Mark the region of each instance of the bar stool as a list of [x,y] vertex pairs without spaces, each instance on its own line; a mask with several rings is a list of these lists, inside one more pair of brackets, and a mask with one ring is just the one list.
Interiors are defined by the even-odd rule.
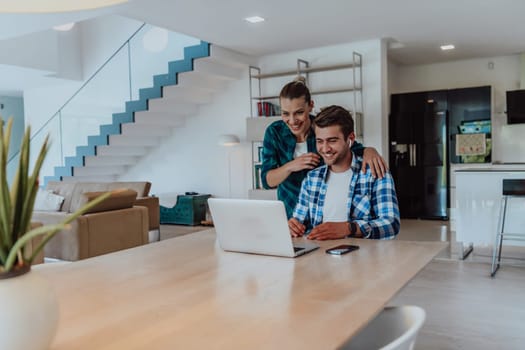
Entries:
[[[500,213],[498,223],[498,231],[493,249],[491,273],[491,277],[494,277],[500,266],[503,240],[525,241],[525,232],[521,233],[510,233],[504,232],[505,228],[505,222],[507,210],[508,199],[512,197],[525,197],[525,179],[503,179],[503,188],[502,192],[503,196],[500,208]],[[497,263],[496,260],[496,255],[497,257]]]

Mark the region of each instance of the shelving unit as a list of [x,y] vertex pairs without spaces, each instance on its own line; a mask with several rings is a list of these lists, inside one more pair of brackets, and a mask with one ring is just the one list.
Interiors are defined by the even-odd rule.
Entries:
[[[350,109],[354,118],[356,137],[363,137],[363,97],[362,55],[353,51],[351,61],[329,65],[311,66],[309,62],[298,58],[295,69],[283,70],[263,73],[261,67],[250,66],[249,72],[250,106],[250,118],[247,118],[247,139],[252,145],[252,189],[257,190],[257,185],[260,181],[257,173],[260,162],[258,149],[262,144],[266,127],[274,121],[279,120],[281,116],[260,116],[260,111],[264,114],[265,110],[262,104],[260,108],[256,105],[272,101],[278,107],[278,94],[282,86],[275,88],[264,88],[260,85],[262,81],[276,78],[291,77],[286,81],[290,81],[297,76],[304,76],[312,96],[341,94],[341,101],[336,103]],[[330,83],[323,81],[321,74],[331,71],[343,71],[340,75]],[[271,111],[271,107],[266,109]]]
[[[249,76],[250,100],[250,113],[251,117],[258,117],[254,111],[254,104],[265,101],[278,100],[278,91],[274,90],[272,94],[263,94],[261,83],[262,80],[282,77],[304,76],[312,96],[330,94],[351,93],[351,99],[343,100],[340,104],[346,104],[351,106],[350,109],[354,118],[356,135],[360,138],[363,134],[362,120],[363,116],[362,71],[362,55],[353,51],[351,62],[329,65],[324,65],[312,67],[307,60],[297,59],[296,68],[294,69],[263,73],[260,67],[250,66]],[[318,87],[310,83],[310,75],[313,74],[340,70],[351,70],[351,74],[345,82],[349,83],[341,86],[333,87],[328,87],[324,86]]]
[[268,191],[262,188],[258,167],[261,165],[261,161],[259,151],[259,147],[262,147],[262,143],[265,131],[268,125],[277,120],[281,117],[275,116],[272,117],[246,118],[246,131],[247,129],[246,137],[247,141],[251,142],[252,175],[252,194],[254,195],[249,197],[263,199],[267,198],[268,194],[264,193],[260,195],[256,194],[256,192]]

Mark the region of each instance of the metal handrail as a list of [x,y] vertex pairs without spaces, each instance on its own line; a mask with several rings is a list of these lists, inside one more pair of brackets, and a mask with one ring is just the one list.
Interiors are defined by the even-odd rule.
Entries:
[[[62,110],[84,89],[100,72],[124,47],[128,46],[130,41],[143,29],[146,24],[145,22],[140,25],[140,26],[110,57],[84,82],[70,98],[66,100],[66,102],[41,126],[30,138],[31,142],[51,121],[55,119],[57,115],[60,116]],[[8,159],[7,165],[15,158],[19,155],[20,151],[19,150]],[[132,95],[131,79],[130,78],[130,100]],[[129,74],[131,78],[131,68],[130,69]],[[61,158],[63,159],[63,155]]]

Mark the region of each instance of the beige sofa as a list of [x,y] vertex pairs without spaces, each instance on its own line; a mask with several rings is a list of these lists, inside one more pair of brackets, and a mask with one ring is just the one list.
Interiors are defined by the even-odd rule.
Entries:
[[74,212],[83,205],[94,192],[102,192],[120,189],[127,189],[133,191],[123,191],[121,195],[113,196],[105,202],[75,220],[68,229],[61,231],[46,244],[44,251],[46,257],[55,258],[63,260],[74,261],[129,248],[149,243],[148,230],[157,229],[160,225],[158,197],[148,197],[150,186],[150,182],[109,182],[105,183],[69,182],[49,182],[45,189],[65,198],[59,211],[33,211],[32,222],[40,222],[46,225],[60,222],[70,213]]
[[[35,249],[39,246],[42,241],[42,236],[37,236],[28,241],[24,247],[24,256],[28,257],[32,254]],[[44,263],[44,252],[42,249],[36,256],[31,264],[35,265]],[[31,229],[42,226],[42,223],[31,222]]]

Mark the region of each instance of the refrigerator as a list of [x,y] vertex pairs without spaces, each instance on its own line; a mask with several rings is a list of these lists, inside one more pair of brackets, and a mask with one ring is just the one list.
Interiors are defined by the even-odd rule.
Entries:
[[447,90],[438,91],[398,94],[392,94],[391,99],[391,112],[389,118],[390,167],[395,183],[401,218],[439,219],[448,221],[448,148],[447,141],[448,137],[447,122],[448,115],[447,108]]

